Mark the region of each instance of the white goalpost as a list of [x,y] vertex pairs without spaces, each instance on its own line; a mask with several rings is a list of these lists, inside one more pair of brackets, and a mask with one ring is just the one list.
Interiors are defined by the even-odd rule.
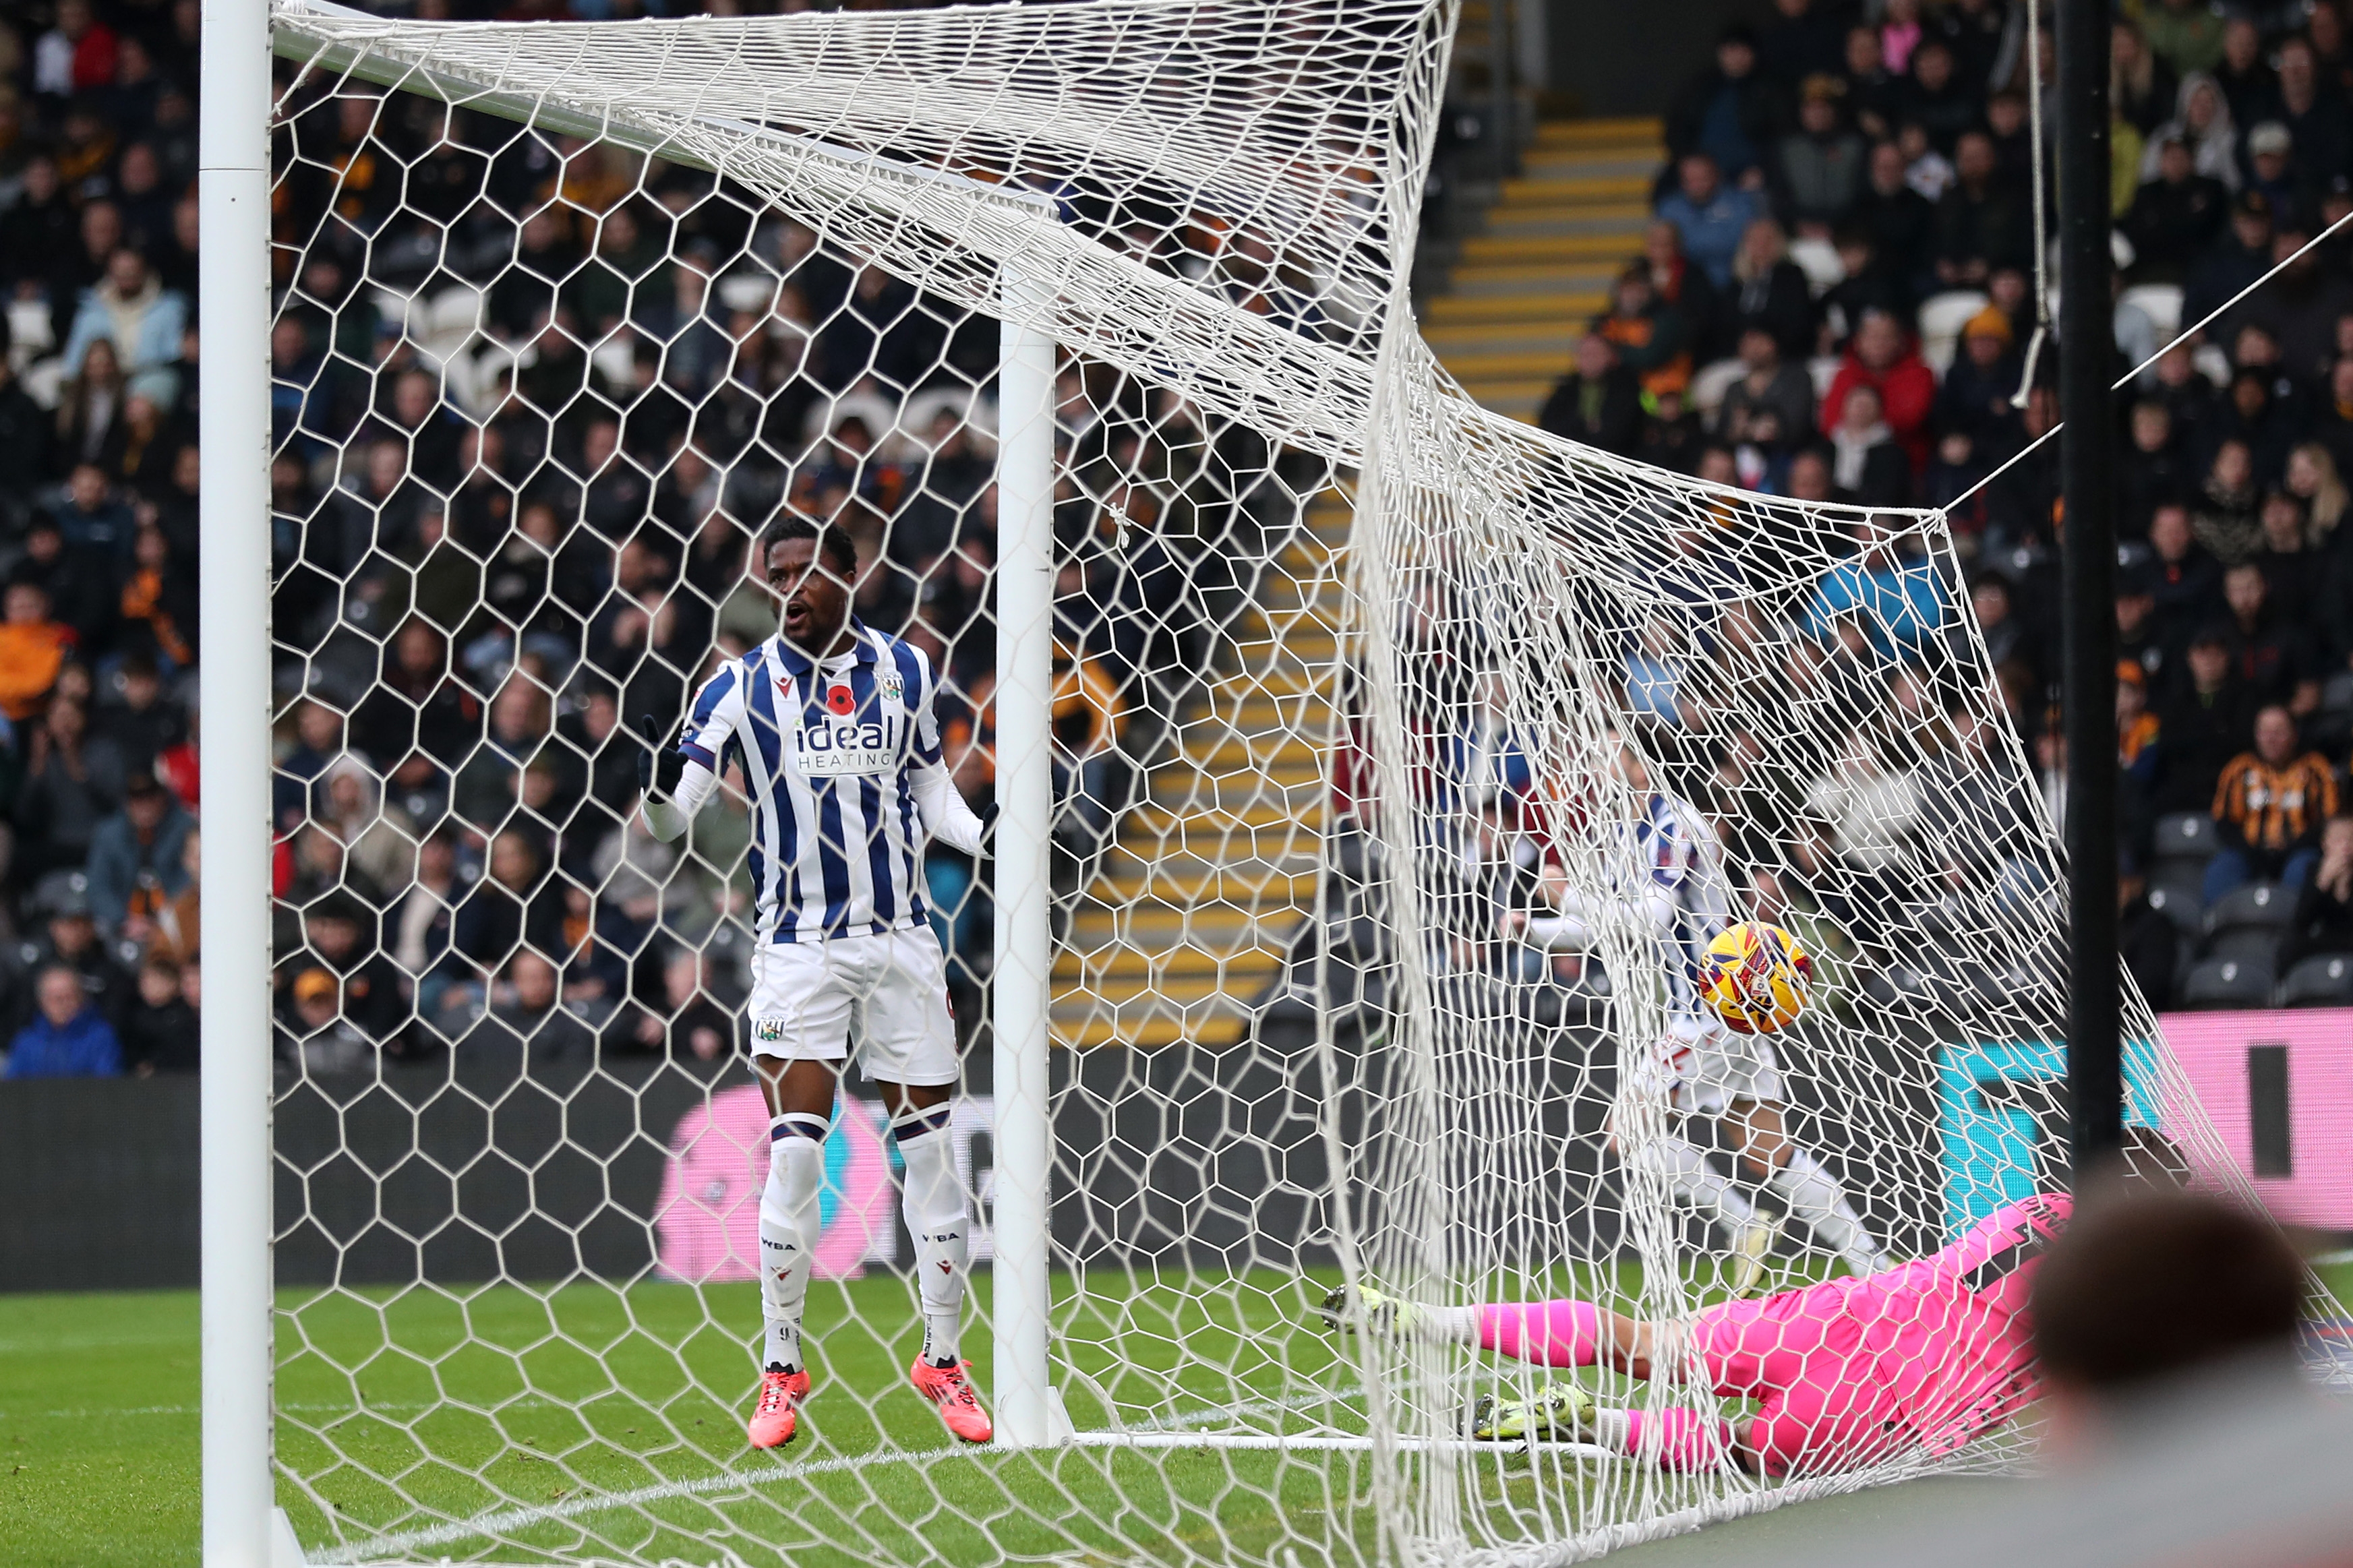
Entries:
[[[2012,1203],[2062,1186],[2062,860],[1936,514],[1878,513],[1724,489],[1568,445],[1476,406],[1417,338],[1408,278],[1456,16],[1452,0],[1157,0],[566,24],[424,24],[308,0],[220,0],[205,14],[203,392],[212,440],[203,500],[210,871],[204,1089],[205,1549],[207,1567],[302,1563],[1561,1562],[1820,1492],[2022,1462],[2016,1398],[1889,1435],[1771,1434],[1685,1349],[1652,1380],[1479,1350],[1476,1308],[1532,1302],[1673,1324],[1731,1301],[1934,1254]],[[973,1243],[962,1334],[995,1439],[959,1447],[906,1385],[923,1296],[888,1111],[853,1069],[825,1131],[803,1432],[782,1450],[748,1449],[770,1121],[745,1065],[760,880],[775,874],[831,921],[933,931],[944,950],[964,1077],[947,1114]],[[990,827],[984,857],[935,844],[905,882],[836,816],[748,827],[739,757],[682,838],[658,840],[638,816],[638,725],[664,733],[713,672],[778,633],[749,548],[786,514],[849,537],[858,622],[931,677],[943,765]],[[1814,956],[1812,1005],[1763,1049],[1723,1044],[1693,989],[1699,949],[1736,921],[1781,926]],[[2238,1180],[2140,1001],[2128,999],[2127,1112],[2221,1186]],[[1608,1417],[1488,1438],[1493,1410],[1572,1386]],[[1786,1458],[1746,1471],[1716,1433]]]
[[[201,1171],[203,1552],[207,1568],[284,1568],[272,1474],[270,1178],[270,1008],[267,948],[255,940],[269,920],[270,713],[268,548],[269,122],[257,107],[270,96],[267,0],[207,5],[202,17],[201,225],[206,239],[198,329],[216,348],[199,366],[201,396],[216,412],[218,454],[201,490],[201,609],[218,633],[201,667],[200,703],[211,711],[214,742],[202,760],[202,784],[219,804],[213,829],[217,851],[210,913],[204,915],[203,946],[227,959],[204,1015]],[[234,954],[257,957],[241,973]]]

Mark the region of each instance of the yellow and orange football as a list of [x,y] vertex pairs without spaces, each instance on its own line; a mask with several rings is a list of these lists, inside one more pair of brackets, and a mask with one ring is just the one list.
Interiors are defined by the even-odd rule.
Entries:
[[1788,931],[1769,923],[1752,921],[1732,924],[1710,942],[1700,964],[1699,990],[1711,1009],[1735,1033],[1765,1034],[1786,1028],[1808,1005],[1812,977],[1812,962]]

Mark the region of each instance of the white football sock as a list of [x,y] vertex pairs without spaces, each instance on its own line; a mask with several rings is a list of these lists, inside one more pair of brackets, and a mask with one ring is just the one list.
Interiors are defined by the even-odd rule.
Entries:
[[1478,1346],[1481,1335],[1479,1308],[1475,1306],[1454,1306],[1427,1309],[1416,1324],[1416,1336],[1436,1342]]
[[1631,1413],[1622,1408],[1601,1406],[1594,1409],[1590,1430],[1595,1442],[1625,1454],[1630,1451],[1632,1437]]
[[1716,1171],[1695,1145],[1677,1136],[1667,1135],[1627,1152],[1628,1163],[1662,1179],[1676,1200],[1695,1210],[1715,1227],[1729,1233],[1755,1221],[1755,1207],[1729,1179]]
[[795,1113],[772,1121],[769,1173],[763,1189],[758,1223],[762,1259],[761,1277],[765,1325],[762,1367],[797,1372],[801,1366],[801,1327],[815,1249],[821,1228],[820,1190],[823,1170],[823,1145],[829,1128],[825,1117]]
[[903,1163],[902,1213],[913,1243],[924,1326],[923,1357],[928,1363],[954,1365],[959,1359],[959,1333],[968,1261],[970,1226],[964,1192],[955,1170],[949,1131],[950,1106],[944,1104],[919,1110],[909,1110],[893,1119],[891,1129]]
[[1884,1256],[1839,1183],[1808,1150],[1792,1145],[1787,1163],[1770,1177],[1767,1185],[1785,1201],[1791,1215],[1805,1222],[1820,1246],[1838,1254],[1856,1275],[1869,1274],[1882,1266]]

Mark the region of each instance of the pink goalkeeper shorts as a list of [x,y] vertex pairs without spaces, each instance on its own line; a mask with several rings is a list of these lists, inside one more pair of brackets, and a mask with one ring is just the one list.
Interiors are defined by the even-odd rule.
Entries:
[[1718,1395],[1762,1401],[1748,1427],[1747,1439],[1768,1475],[1849,1468],[1882,1457],[1901,1427],[1895,1394],[1863,1344],[1863,1325],[1848,1311],[1849,1280],[1833,1280],[1759,1299],[1731,1301],[1705,1310],[1692,1321],[1695,1346]]

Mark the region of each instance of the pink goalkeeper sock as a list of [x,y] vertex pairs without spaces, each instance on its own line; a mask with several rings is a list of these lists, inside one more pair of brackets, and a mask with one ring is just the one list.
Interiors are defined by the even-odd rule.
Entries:
[[1498,1303],[1476,1308],[1481,1346],[1522,1360],[1558,1367],[1595,1364],[1600,1352],[1600,1310],[1590,1302],[1573,1300],[1556,1300],[1534,1303]]
[[1736,1439],[1731,1422],[1689,1408],[1671,1407],[1652,1412],[1627,1411],[1625,1448],[1630,1457],[1653,1456],[1664,1468],[1690,1472],[1715,1470],[1730,1455]]

